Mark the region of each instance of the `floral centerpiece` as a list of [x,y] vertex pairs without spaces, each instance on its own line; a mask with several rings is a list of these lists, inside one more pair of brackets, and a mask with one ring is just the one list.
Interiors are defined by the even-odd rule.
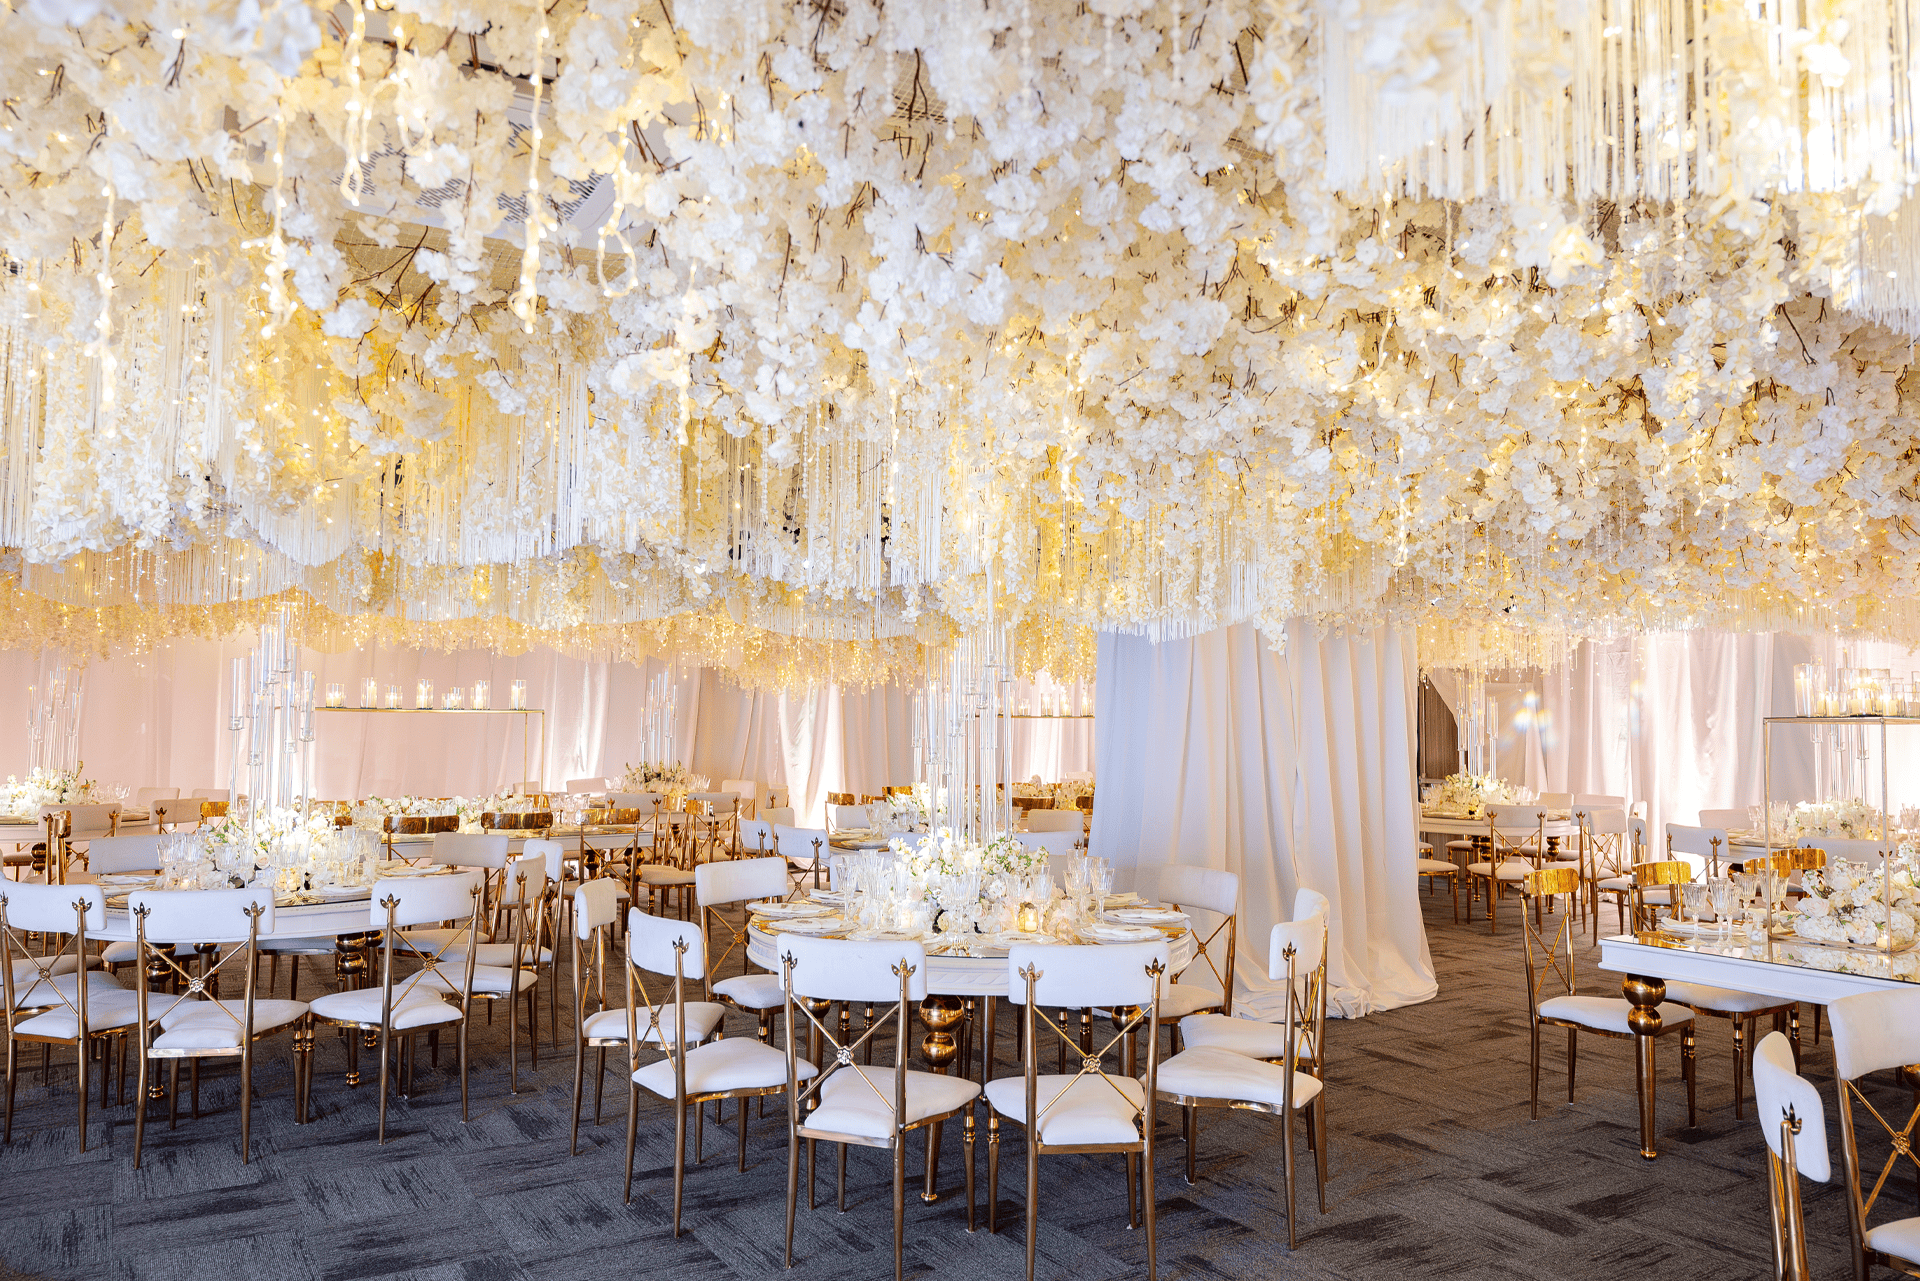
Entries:
[[229,808],[229,812],[201,830],[214,865],[222,872],[251,883],[262,868],[276,873],[303,872],[334,833],[332,812],[319,808],[303,816],[300,806],[264,806],[255,811],[244,797]]
[[102,799],[94,781],[80,777],[84,761],[71,770],[53,770],[42,767],[33,768],[23,781],[10,774],[4,787],[0,789],[0,813],[32,815],[42,806],[99,803]]
[[1857,799],[1797,804],[1787,817],[1784,826],[1786,834],[1797,843],[1805,844],[1809,839],[1825,836],[1852,839],[1874,839],[1881,835],[1882,814],[1880,809]]
[[931,789],[924,783],[916,783],[910,791],[897,792],[869,805],[869,813],[876,828],[884,835],[909,834],[920,834],[928,831],[933,809]]
[[1456,773],[1443,780],[1429,795],[1427,809],[1438,812],[1461,812],[1471,817],[1479,814],[1487,804],[1515,803],[1519,798],[1513,785],[1491,774],[1479,775]]
[[670,765],[654,763],[629,764],[613,790],[623,792],[651,792],[671,795],[708,790],[711,782],[707,777],[691,773],[681,764],[677,762]]
[[1910,949],[1916,938],[1915,878],[1910,864],[1882,870],[1842,859],[1830,859],[1825,869],[1806,873],[1807,896],[1800,901],[1793,929],[1798,937],[1819,943],[1885,946],[1890,942],[1893,950]]

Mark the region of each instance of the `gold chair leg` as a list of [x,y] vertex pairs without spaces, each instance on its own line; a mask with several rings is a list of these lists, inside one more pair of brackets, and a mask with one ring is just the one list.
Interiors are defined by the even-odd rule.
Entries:
[[570,1136],[570,1156],[578,1155],[577,1142],[583,1096],[585,1054],[585,1044],[576,1041],[576,1057],[572,1101],[572,1112]]
[[1292,1110],[1282,1114],[1283,1166],[1288,1227],[1288,1247],[1291,1252],[1297,1245],[1295,1184],[1295,1160]]
[[835,1144],[837,1150],[836,1195],[837,1210],[843,1215],[846,1211],[846,1176],[848,1145],[844,1143]]
[[987,1123],[988,1169],[988,1205],[987,1209],[988,1229],[990,1235],[997,1234],[997,1203],[1000,1142],[1000,1127],[998,1115],[990,1110]]
[[625,1156],[625,1179],[623,1191],[623,1203],[630,1204],[634,1153],[637,1133],[637,1110],[638,1086],[629,1082],[630,1103],[627,1130]]
[[1318,1133],[1318,1143],[1316,1149],[1316,1179],[1320,1214],[1327,1214],[1326,1191],[1329,1138],[1325,1108],[1325,1090],[1310,1104],[1313,1114],[1312,1124]]
[[681,1217],[686,1166],[685,1155],[687,1102],[682,1096],[675,1099],[674,1195],[672,1223],[673,1235],[677,1238],[680,1234]]
[[738,1172],[743,1173],[747,1171],[746,1149],[748,1122],[748,1110],[746,1098],[735,1099],[736,1104],[738,1128]]
[[250,1122],[252,1087],[252,1071],[251,1040],[243,1040],[241,1059],[241,1096],[240,1105],[242,1162],[247,1165],[250,1160]]
[[1742,1018],[1737,1013],[1730,1021],[1732,1025],[1733,1041],[1733,1070],[1734,1104],[1736,1120],[1743,1119],[1744,1095],[1744,1062],[1745,1026]]
[[967,1229],[971,1234],[975,1229],[975,1159],[976,1119],[970,1105],[964,1121],[963,1142],[965,1157],[965,1181],[967,1212]]
[[379,1034],[380,1073],[379,1080],[378,1134],[377,1143],[384,1145],[384,1140],[387,1111],[390,1068],[390,1027],[383,1025]]
[[903,1281],[903,1251],[905,1188],[905,1157],[906,1153],[905,1132],[896,1126],[893,1141],[893,1253],[896,1281]]
[[1574,1103],[1576,1069],[1577,1063],[1577,1031],[1570,1027],[1567,1031],[1567,1048],[1566,1053],[1568,1100],[1569,1104]]
[[[134,1141],[133,1168],[140,1169],[146,1114],[149,1106],[148,1089],[149,1060],[143,1049],[138,1066]],[[12,1042],[8,1045],[7,1100],[8,1121],[10,1125],[11,1113],[14,1058]]]
[[789,1120],[789,1150],[785,1236],[785,1267],[792,1268],[792,1248],[797,1206],[799,1159],[799,1141],[790,1115]]
[[1033,1281],[1035,1269],[1037,1228],[1038,1192],[1038,1149],[1034,1129],[1034,1118],[1029,1117],[1023,1128],[1026,1132],[1027,1170],[1026,1203],[1026,1281]]

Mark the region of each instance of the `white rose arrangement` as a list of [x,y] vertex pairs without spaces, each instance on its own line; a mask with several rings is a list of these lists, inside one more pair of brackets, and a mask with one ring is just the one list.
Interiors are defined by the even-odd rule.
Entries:
[[34,767],[23,780],[9,774],[5,786],[0,788],[0,812],[17,815],[33,815],[41,806],[97,803],[100,799],[95,781],[80,777],[84,762],[72,770],[50,770],[43,767]]
[[1852,839],[1874,839],[1881,835],[1882,810],[1856,798],[1836,801],[1800,803],[1788,815],[1784,826],[1785,834],[1799,844],[1808,844],[1812,838],[1828,836]]
[[1909,864],[1883,870],[1841,859],[1830,859],[1825,869],[1806,873],[1807,896],[1800,900],[1794,926],[1795,935],[1812,942],[1873,946],[1889,943],[1895,951],[1912,947],[1916,936],[1915,876]]

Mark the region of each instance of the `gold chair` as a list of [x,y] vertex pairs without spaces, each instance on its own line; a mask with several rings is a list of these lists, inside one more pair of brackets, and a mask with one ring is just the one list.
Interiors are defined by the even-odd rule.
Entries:
[[[1154,1102],[1172,1093],[1181,1102],[1198,1093],[1217,1094],[1197,1072],[1178,1084],[1160,1077],[1157,1049],[1158,1013],[1168,955],[1166,941],[1119,945],[1014,945],[1007,956],[1009,998],[1023,1008],[1022,1077],[987,1081],[989,1233],[997,1231],[998,1160],[1001,1119],[1023,1126],[1026,1152],[1026,1260],[1028,1281],[1033,1280],[1038,1229],[1039,1157],[1050,1153],[1124,1153],[1126,1165],[1129,1229],[1144,1216],[1148,1281],[1156,1276],[1156,1206],[1154,1192]],[[1042,1012],[1042,1007],[1111,1008],[1117,1032],[1107,1045],[1095,1052]],[[1040,1074],[1040,1024],[1074,1048],[1080,1066],[1072,1076]],[[1106,1051],[1123,1046],[1123,1075],[1110,1075],[1104,1068]],[[1147,1031],[1147,1059],[1143,1073],[1134,1060],[1136,1030]],[[1223,1052],[1188,1051],[1192,1063]]]
[[1023,814],[1035,810],[1052,810],[1055,806],[1054,798],[1050,796],[1039,797],[1030,796],[1014,796],[1012,800],[1012,807]]
[[[974,1220],[974,1104],[981,1086],[963,1077],[910,1069],[909,1010],[926,998],[927,957],[922,943],[837,940],[782,934],[789,1146],[785,1261],[792,1267],[801,1140],[807,1140],[809,1208],[813,1209],[813,1153],[820,1140],[839,1144],[839,1205],[845,1209],[845,1155],[848,1144],[888,1151],[892,1158],[893,1255],[896,1281],[902,1281],[907,1134],[920,1129],[928,1134],[924,1200],[934,1200],[941,1124],[964,1113],[965,1185],[969,1228]],[[893,1004],[856,1039],[843,1043],[821,1017],[835,1002]],[[896,1062],[889,1068],[855,1065],[855,1055],[886,1025],[893,1024]],[[799,1057],[795,1010],[806,1018],[812,1038],[824,1039],[823,1069]],[[727,1042],[758,1048],[759,1042]]]
[[1434,878],[1442,878],[1448,881],[1452,892],[1454,924],[1460,924],[1459,903],[1459,887],[1460,865],[1454,861],[1434,859],[1432,845],[1422,841],[1418,846],[1416,856],[1416,879],[1425,878],[1427,882],[1427,893],[1431,895]]
[[[79,1144],[81,1152],[87,1151],[87,1104],[94,1051],[98,1049],[103,1063],[100,1106],[106,1107],[114,1038],[123,1046],[139,1020],[136,994],[119,986],[110,976],[88,969],[87,933],[105,929],[105,900],[97,884],[37,884],[0,880],[0,991],[4,991],[6,1044],[5,1115],[0,1141],[10,1143],[20,1044],[42,1044],[44,1053],[59,1044],[76,1050]],[[38,934],[48,941],[69,931],[70,946],[41,956],[28,949],[28,934]],[[121,1053],[119,1091],[125,1092],[125,1053]]]
[[[693,1107],[696,1125],[694,1161],[700,1161],[700,1126],[706,1103],[734,1100],[738,1116],[738,1169],[744,1173],[748,1115],[745,1099],[784,1093],[788,1088],[788,1057],[760,1041],[718,1038],[726,1011],[712,1002],[686,1000],[687,980],[707,981],[704,936],[691,923],[656,917],[631,909],[628,913],[626,1035],[630,1050],[629,1112],[625,1163],[625,1198],[630,1204],[640,1088],[673,1102],[675,1115],[674,1232],[679,1234],[686,1167],[685,1140],[688,1107]],[[645,973],[664,974],[670,965],[673,979],[670,1001],[656,1001],[646,989]],[[642,1044],[658,1044],[668,1057],[642,1067],[638,1059]]]
[[1613,898],[1620,933],[1629,929],[1629,903],[1633,888],[1632,867],[1640,860],[1639,831],[1629,818],[1624,808],[1602,807],[1580,810],[1574,815],[1579,827],[1579,853],[1583,879],[1587,887],[1587,904],[1595,939],[1599,934],[1599,910],[1601,897],[1606,894]]
[[1754,1077],[1757,1115],[1768,1147],[1769,1199],[1772,1224],[1772,1248],[1775,1281],[1812,1281],[1798,1181],[1801,1175],[1823,1184],[1831,1178],[1823,1105],[1816,1088],[1796,1073],[1795,1056],[1778,1032],[1768,1034],[1754,1053]]
[[[135,891],[128,899],[135,925],[139,980],[137,997],[139,1062],[132,1166],[140,1167],[149,1101],[148,1072],[161,1061],[170,1063],[169,1129],[177,1123],[180,1063],[189,1063],[193,1117],[199,1117],[199,1067],[204,1058],[238,1059],[240,1074],[240,1148],[243,1165],[249,1162],[254,1046],[259,1040],[291,1032],[296,1121],[304,1122],[304,1073],[311,1065],[311,1045],[306,1032],[308,1006],[295,1000],[261,999],[257,992],[257,947],[261,928],[273,929],[272,891],[228,890]],[[216,961],[204,950],[193,973],[176,961],[164,944],[205,945],[239,944]],[[231,963],[239,972],[244,993],[240,1001],[218,999],[219,970]],[[152,992],[152,980],[157,977],[179,989],[177,993]]]
[[[1199,1109],[1213,1106],[1280,1116],[1290,1250],[1297,1244],[1293,1127],[1296,1111],[1306,1112],[1309,1147],[1314,1154],[1320,1213],[1326,1213],[1327,1137],[1321,1036],[1324,1028],[1324,985],[1313,982],[1312,976],[1324,976],[1327,917],[1323,909],[1274,926],[1269,941],[1269,977],[1286,992],[1284,1020],[1279,1024],[1253,1023],[1249,1020],[1210,1020],[1206,1029],[1222,1037],[1217,1044],[1198,1043],[1160,1065],[1156,1098],[1183,1106],[1187,1183],[1194,1183]],[[1238,1033],[1239,1044],[1225,1039],[1229,1024],[1251,1024],[1253,1030]],[[1263,1033],[1267,1044],[1255,1045],[1249,1038]],[[1302,1070],[1310,1050],[1313,1071]]]
[[1178,911],[1196,907],[1221,919],[1203,939],[1197,927],[1189,931],[1195,948],[1187,968],[1202,962],[1219,988],[1179,982],[1185,971],[1162,986],[1159,1007],[1160,1023],[1173,1026],[1177,1038],[1186,1017],[1215,1012],[1231,1017],[1232,1012],[1237,936],[1238,876],[1233,873],[1206,867],[1175,864],[1162,868],[1157,886],[1159,897]]
[[[1523,914],[1531,1041],[1531,1103],[1533,1119],[1538,1118],[1542,1028],[1561,1027],[1567,1031],[1567,1076],[1569,1104],[1574,1100],[1578,1032],[1631,1041],[1639,1035],[1631,1030],[1628,1017],[1634,1007],[1622,997],[1578,996],[1572,935],[1574,915],[1563,911],[1552,935],[1545,934],[1537,916]],[[1688,1090],[1688,1125],[1693,1126],[1696,1116],[1693,1011],[1681,1005],[1663,1002],[1657,1009],[1663,1024],[1655,1037],[1679,1033],[1682,1045],[1682,1074]],[[1555,867],[1529,873],[1522,885],[1524,895],[1536,902],[1550,896],[1577,895],[1581,889],[1579,869]],[[1649,1077],[1646,1088],[1652,1091],[1655,1082]]]
[[1467,864],[1471,884],[1486,883],[1490,934],[1497,933],[1497,908],[1506,884],[1519,885],[1528,873],[1538,866],[1545,848],[1544,831],[1546,811],[1538,806],[1492,805],[1487,807],[1488,843],[1485,859]]
[[1632,929],[1636,932],[1650,931],[1658,929],[1659,911],[1663,904],[1649,901],[1650,897],[1665,897],[1664,906],[1671,911],[1679,908],[1681,901],[1679,886],[1691,882],[1693,869],[1690,864],[1679,859],[1635,863],[1632,868],[1633,886],[1631,908]]
[[[1864,1281],[1873,1265],[1888,1267],[1909,1276],[1920,1277],[1920,1215],[1871,1226],[1867,1220],[1897,1166],[1911,1163],[1915,1177],[1920,1179],[1920,1155],[1915,1152],[1916,1131],[1920,1129],[1920,992],[1887,990],[1858,993],[1832,1002],[1830,1009],[1843,1155],[1847,1175],[1850,1232],[1855,1277]],[[1875,1108],[1859,1084],[1864,1076],[1892,1070],[1905,1087],[1915,1092],[1916,1106],[1901,1126]],[[1869,1190],[1864,1193],[1860,1137],[1853,1115],[1856,1100],[1885,1135],[1889,1150]]]

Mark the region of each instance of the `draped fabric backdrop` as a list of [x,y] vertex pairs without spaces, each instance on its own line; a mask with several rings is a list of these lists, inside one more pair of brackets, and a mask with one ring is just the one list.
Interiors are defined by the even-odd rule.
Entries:
[[[546,649],[511,658],[477,650],[448,653],[371,650],[340,655],[301,651],[299,667],[315,671],[319,699],[330,682],[344,685],[348,704],[357,704],[363,675],[400,688],[405,706],[412,706],[417,678],[433,679],[436,701],[447,690],[487,678],[495,707],[507,705],[511,680],[527,680],[529,704],[546,716],[530,718],[524,768],[520,716],[426,715],[322,711],[316,714],[315,797],[335,799],[380,795],[476,795],[532,781],[558,790],[570,779],[619,775],[639,758],[639,733],[648,680],[671,669],[678,692],[677,757],[716,785],[729,778],[787,788],[801,823],[822,823],[827,792],[870,794],[913,780],[913,692],[896,686],[859,691],[824,686],[800,693],[760,693],[730,685],[721,670],[570,658]],[[80,751],[88,776],[104,783],[198,789],[228,787],[231,737],[226,730],[232,659],[250,652],[251,641],[169,641],[144,654],[118,654],[87,665]],[[1058,780],[1063,772],[1093,769],[1088,721],[1013,722],[1012,754],[1015,777]],[[26,772],[26,688],[40,679],[43,661],[27,651],[0,651],[0,723],[17,728],[0,742],[0,774]],[[1036,687],[1018,681],[1015,697],[1037,697]]]
[[[1489,686],[1499,706],[1498,773],[1539,791],[1607,794],[1645,802],[1657,832],[1665,822],[1695,824],[1702,809],[1743,809],[1763,802],[1764,717],[1793,715],[1793,666],[1824,661],[1831,680],[1844,655],[1850,666],[1890,669],[1895,680],[1920,680],[1920,654],[1890,644],[1851,642],[1778,633],[1741,634],[1706,631],[1658,633],[1579,643],[1567,664],[1544,673]],[[1867,756],[1849,781],[1837,769],[1830,730],[1821,767],[1826,786],[1817,788],[1813,744],[1805,729],[1775,729],[1771,795],[1776,802],[1814,800],[1818,791],[1880,803],[1878,731],[1867,734]],[[1893,729],[1888,734],[1888,789],[1893,809],[1920,803],[1920,729]],[[1454,673],[1434,672],[1434,685],[1458,717],[1462,685]]]
[[[1330,898],[1330,1008],[1348,1017],[1431,999],[1437,991],[1417,897],[1412,696],[1417,678],[1412,636],[1384,629],[1361,636],[1316,639],[1310,627],[1293,623],[1282,655],[1250,624],[1160,644],[1139,637],[1103,634],[1099,641],[1096,734],[1101,773],[1092,831],[1092,852],[1116,862],[1116,883],[1149,889],[1160,867],[1191,863],[1234,871],[1241,881],[1235,1012],[1281,1018],[1284,992],[1267,978],[1268,937],[1273,924],[1291,918],[1295,890],[1310,887]],[[1186,981],[1210,980],[1202,963],[1188,970]],[[1199,917],[1202,934],[1217,922]]]

